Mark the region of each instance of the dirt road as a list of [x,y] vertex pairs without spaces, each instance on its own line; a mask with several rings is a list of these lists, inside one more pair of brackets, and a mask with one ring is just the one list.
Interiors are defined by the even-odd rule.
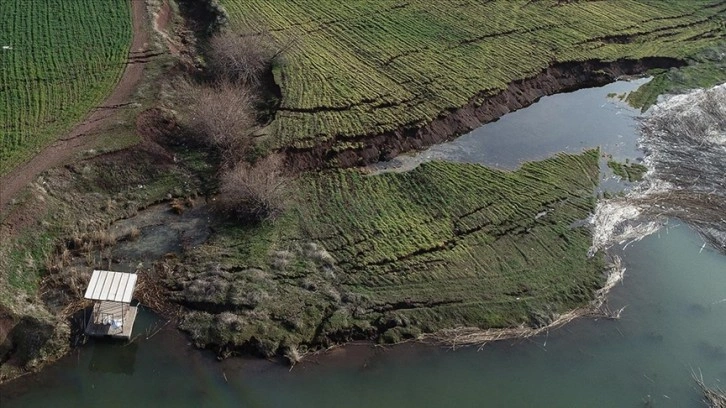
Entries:
[[[8,174],[0,179],[0,213],[5,212],[12,198],[24,187],[31,182],[42,172],[52,167],[62,164],[77,153],[92,147],[101,130],[106,126],[119,110],[128,105],[143,75],[144,68],[153,55],[150,44],[151,30],[149,19],[147,14],[145,0],[131,0],[133,36],[125,69],[118,83],[103,103],[95,108],[79,123],[68,133],[43,150],[29,161],[17,167]],[[163,18],[156,22],[157,29],[164,29],[170,18]],[[164,7],[169,8],[165,1]]]

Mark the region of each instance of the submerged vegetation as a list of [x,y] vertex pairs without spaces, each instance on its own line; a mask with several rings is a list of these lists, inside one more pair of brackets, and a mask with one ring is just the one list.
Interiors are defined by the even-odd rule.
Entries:
[[512,174],[475,165],[440,162],[427,163],[409,172],[369,176],[355,170],[333,171],[299,179],[300,198],[278,221],[253,227],[227,224],[205,245],[193,250],[175,266],[172,298],[192,309],[181,325],[199,345],[214,347],[223,355],[233,350],[253,350],[267,356],[290,349],[301,350],[356,338],[368,338],[390,343],[457,326],[496,328],[524,324],[537,327],[549,324],[558,314],[586,304],[603,282],[603,263],[601,257],[587,257],[591,241],[588,228],[574,226],[594,209],[593,189],[598,179],[598,151],[589,151],[579,155],[562,155],[540,162],[528,163]]
[[0,177],[56,139],[73,124],[77,122],[107,95],[123,71],[131,39],[130,7],[127,1],[98,2],[92,1],[5,0],[0,3],[0,70],[0,95]]
[[706,90],[697,90],[681,95],[672,96],[654,106],[650,114],[642,119],[640,144],[646,153],[644,162],[649,169],[643,181],[627,194],[599,203],[595,217],[604,226],[594,239],[596,247],[606,247],[615,242],[638,238],[653,232],[670,218],[677,218],[689,224],[711,245],[722,252],[726,252],[726,193],[724,189],[724,176],[726,169],[726,84]]
[[269,0],[222,0],[231,26],[246,32],[268,31],[280,44],[299,39],[289,54],[287,64],[275,69],[275,79],[281,88],[282,102],[272,125],[270,147],[308,149],[322,144],[334,151],[353,149],[361,136],[391,133],[403,128],[418,128],[472,101],[481,103],[485,98],[503,90],[513,83],[535,75],[554,63],[663,57],[682,59],[711,44],[723,35],[723,16],[726,6],[722,1],[708,0],[658,2],[629,0],[564,2],[552,0],[538,1],[445,1],[436,3],[420,0],[406,1],[390,0],[340,3],[328,0],[283,1]]
[[633,182],[642,180],[643,175],[647,172],[647,167],[641,164],[635,163],[621,163],[614,160],[609,160],[607,163],[608,167],[612,170],[615,175],[629,182]]
[[669,216],[679,218],[693,226],[705,239],[722,252],[726,252],[726,192],[724,188],[724,176],[726,169],[726,83],[707,90],[698,90],[682,95],[674,96],[660,104],[642,122],[643,137],[641,143],[646,151],[646,163],[650,163],[652,170],[645,186],[626,200],[642,208],[644,213],[656,219]]
[[719,45],[708,48],[691,58],[688,66],[666,70],[656,71],[652,80],[635,91],[628,94],[625,100],[631,105],[644,111],[655,104],[659,95],[684,93],[689,90],[699,88],[708,88],[721,83],[726,79],[724,75],[726,71],[726,45]]

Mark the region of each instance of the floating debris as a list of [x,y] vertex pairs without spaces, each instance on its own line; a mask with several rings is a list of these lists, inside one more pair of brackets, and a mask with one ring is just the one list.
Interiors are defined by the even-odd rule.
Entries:
[[641,133],[640,146],[646,153],[644,163],[648,170],[643,181],[624,197],[615,198],[599,203],[592,219],[595,229],[592,253],[611,245],[639,239],[654,232],[670,218],[678,218],[695,228],[707,243],[726,253],[726,159],[726,83],[707,90],[701,89],[666,99],[653,108],[651,114],[641,119]]

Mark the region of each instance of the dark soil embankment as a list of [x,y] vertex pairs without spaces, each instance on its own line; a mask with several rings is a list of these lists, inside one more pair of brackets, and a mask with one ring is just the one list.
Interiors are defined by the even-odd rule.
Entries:
[[651,57],[638,60],[624,59],[609,62],[594,60],[579,62],[568,62],[556,63],[533,77],[511,83],[506,89],[498,92],[484,91],[470,99],[469,103],[456,110],[442,112],[438,117],[424,127],[414,125],[391,132],[374,135],[368,135],[349,141],[363,146],[345,150],[335,150],[336,141],[325,143],[310,149],[301,149],[289,148],[285,150],[293,167],[303,170],[336,167],[349,167],[360,166],[391,159],[402,153],[423,148],[449,140],[474,129],[482,124],[493,121],[507,113],[529,106],[544,96],[590,87],[602,86],[613,81],[620,76],[640,74],[654,68],[665,68],[685,66],[685,61],[672,58]]

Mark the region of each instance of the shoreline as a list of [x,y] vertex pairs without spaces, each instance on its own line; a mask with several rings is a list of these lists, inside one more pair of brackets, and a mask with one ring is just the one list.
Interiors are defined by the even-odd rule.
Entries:
[[[487,341],[492,338],[515,337],[526,337],[531,336],[553,327],[559,326],[574,318],[583,315],[591,314],[594,309],[590,307],[585,308],[579,308],[562,316],[557,316],[553,321],[546,325],[536,329],[531,329],[525,330],[517,329],[487,330],[483,331],[479,330],[467,330],[467,334],[472,336],[477,332],[480,336],[483,332],[486,337],[475,336],[468,342],[475,343],[483,341]],[[441,336],[429,335],[427,341],[433,341],[438,337],[441,343],[447,343]],[[461,341],[460,332],[451,334],[451,338],[456,338],[456,341],[459,345]]]
[[[423,127],[412,127],[378,135],[365,136],[353,141],[363,144],[361,148],[339,151],[334,150],[335,141],[306,150],[284,149],[294,167],[300,171],[333,167],[354,167],[392,158],[402,153],[427,147],[456,137],[483,124],[497,119],[507,113],[531,105],[544,96],[608,84],[620,76],[642,73],[652,68],[678,67],[686,63],[680,59],[651,57],[642,59],[624,59],[607,62],[596,60],[556,63],[533,77],[511,83],[507,88],[497,93],[484,91],[473,97],[467,105],[453,111],[447,111]],[[471,343],[475,344],[493,337],[500,338],[502,333],[511,333],[515,337],[527,337],[564,323],[591,310],[577,309],[554,320],[550,325],[524,332],[515,332],[519,329],[505,329],[495,332],[488,332]],[[482,334],[469,331],[468,334]]]
[[[408,342],[418,343],[419,342],[436,347],[444,347],[448,346],[453,348],[465,345],[474,346],[479,345],[494,340],[502,340],[518,338],[528,338],[545,332],[550,329],[558,327],[576,318],[590,315],[602,305],[602,301],[607,296],[607,292],[622,279],[622,270],[611,269],[612,273],[609,276],[618,278],[611,281],[609,279],[602,292],[598,293],[598,303],[589,307],[576,309],[572,313],[568,313],[562,316],[547,326],[535,329],[525,329],[523,332],[521,329],[481,330],[464,330],[465,333],[453,331],[449,333],[449,339],[443,339],[435,334],[425,336],[425,338],[402,342],[396,344],[410,343]],[[374,346],[374,342],[362,342],[354,341],[352,345],[359,344]],[[471,336],[468,341],[463,341],[462,334]],[[330,349],[320,351],[326,354]],[[178,329],[174,328],[169,328],[178,333]],[[311,357],[320,352],[311,353]],[[339,347],[347,347],[347,343]],[[206,353],[207,349],[200,352]],[[185,334],[180,335],[186,338]],[[192,352],[199,352],[195,350]]]
[[[184,337],[175,331],[160,333],[148,341],[140,337],[137,348],[91,343],[40,374],[1,386],[2,404],[21,406],[47,405],[47,401],[64,401],[68,406],[115,391],[118,384],[127,384],[136,390],[129,402],[172,403],[182,406],[195,406],[212,398],[220,398],[218,406],[231,406],[255,402],[267,406],[305,405],[330,406],[353,395],[353,400],[384,402],[427,384],[427,395],[416,398],[415,403],[422,405],[441,394],[441,400],[458,397],[482,405],[491,391],[501,396],[498,405],[509,406],[515,399],[537,402],[545,389],[558,396],[550,400],[561,406],[579,406],[579,402],[597,400],[602,407],[637,405],[646,393],[657,397],[657,403],[667,403],[661,395],[665,393],[682,407],[701,399],[701,393],[691,387],[690,372],[680,360],[674,361],[671,352],[677,347],[687,353],[687,360],[703,370],[705,380],[710,386],[723,370],[715,360],[711,365],[701,361],[706,358],[698,347],[705,341],[718,346],[720,337],[712,332],[705,337],[679,335],[681,326],[672,327],[666,323],[671,316],[688,328],[695,328],[693,302],[706,306],[720,297],[716,287],[696,297],[697,283],[686,285],[687,293],[669,302],[670,284],[660,281],[660,266],[653,266],[654,277],[640,267],[631,271],[626,284],[618,287],[612,294],[611,305],[618,307],[629,304],[623,319],[616,321],[579,320],[561,329],[534,338],[491,343],[479,352],[476,348],[460,349],[453,354],[450,349],[412,343],[389,347],[372,346],[368,343],[355,343],[312,356],[291,370],[283,364],[255,358],[236,358],[218,362],[211,353],[188,348]],[[697,234],[674,234],[674,229],[669,236],[682,236],[674,242],[664,234],[670,249],[689,242],[688,251],[698,260],[706,257],[698,254]],[[660,239],[651,236],[640,249],[627,251],[643,261],[652,258],[654,245],[660,248]],[[593,379],[611,372],[602,372],[602,366],[626,373],[620,382],[591,384]],[[161,375],[186,391],[160,394],[152,382]],[[133,374],[112,371],[113,365],[96,366],[102,356],[134,370]],[[717,324],[725,309],[720,304],[712,315],[697,315]],[[651,307],[653,302],[665,302],[670,306],[665,317]],[[656,378],[647,363],[655,358],[662,361]],[[676,267],[666,274],[676,279],[674,284],[692,279],[678,275]],[[532,380],[542,377],[549,383],[516,382],[523,379]],[[502,389],[497,379],[513,385]],[[632,385],[621,394],[623,381]],[[641,296],[651,292],[658,297],[652,299]],[[364,394],[371,389],[379,389],[375,394]],[[709,274],[723,275],[711,268]],[[135,354],[127,353],[130,348],[136,348]],[[660,334],[666,342],[654,337]]]

